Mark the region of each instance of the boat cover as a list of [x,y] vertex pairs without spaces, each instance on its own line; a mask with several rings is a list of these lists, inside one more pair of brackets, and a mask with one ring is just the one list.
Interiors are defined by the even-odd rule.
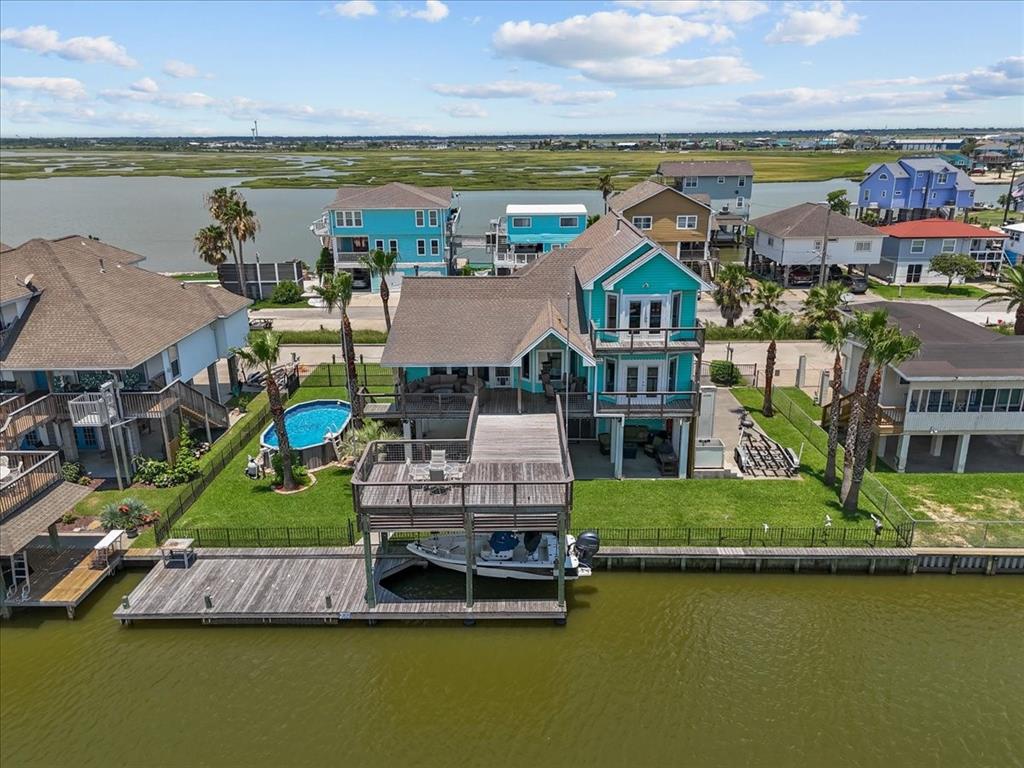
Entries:
[[489,544],[492,550],[497,553],[515,549],[519,542],[518,536],[511,532],[495,532],[490,535]]

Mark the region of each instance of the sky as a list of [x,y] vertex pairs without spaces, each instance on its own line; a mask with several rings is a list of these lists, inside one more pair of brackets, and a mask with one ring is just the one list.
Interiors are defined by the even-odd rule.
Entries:
[[686,132],[1024,125],[1024,2],[763,2],[759,0],[628,0],[620,2],[491,2],[350,0],[346,2],[4,2],[0,14],[0,134],[5,136],[247,135],[254,119],[262,135],[535,134]]

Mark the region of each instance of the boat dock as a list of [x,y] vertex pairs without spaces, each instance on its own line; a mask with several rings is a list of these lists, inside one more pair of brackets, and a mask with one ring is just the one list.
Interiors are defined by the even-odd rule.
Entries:
[[406,600],[381,585],[381,580],[423,562],[410,556],[382,556],[375,558],[373,576],[376,601],[371,607],[366,599],[366,576],[362,547],[318,547],[314,548],[197,549],[190,567],[174,567],[158,563],[113,614],[122,624],[154,620],[198,620],[205,624],[230,623],[338,623],[350,621],[414,620],[458,620],[468,623],[483,619],[502,620],[546,619],[560,621],[566,619],[566,608],[552,600],[476,600],[471,607],[460,600]]

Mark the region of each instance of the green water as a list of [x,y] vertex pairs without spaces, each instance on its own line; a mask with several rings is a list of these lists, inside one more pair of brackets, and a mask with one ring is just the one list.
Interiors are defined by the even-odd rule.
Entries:
[[273,627],[211,627],[175,625],[120,627],[110,616],[120,597],[139,581],[141,573],[122,574],[69,623],[61,613],[23,613],[0,629],[0,766],[373,766],[540,765],[633,766],[1020,766],[1024,750],[1024,578],[963,576],[869,577],[614,572],[573,585],[569,626],[545,625]]

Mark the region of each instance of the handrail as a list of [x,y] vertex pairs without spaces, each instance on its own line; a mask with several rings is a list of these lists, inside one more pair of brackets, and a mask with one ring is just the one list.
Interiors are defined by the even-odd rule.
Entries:
[[[608,391],[598,392],[595,398],[595,406],[596,412],[612,413],[629,415],[633,413],[648,415],[661,415],[693,410],[698,392],[693,390],[642,392],[630,391]],[[614,398],[613,402],[601,398]],[[619,402],[622,398],[626,402]]]
[[[81,393],[49,393],[29,402],[9,413],[0,429],[0,442],[12,442],[29,430],[49,422],[51,419],[65,415],[69,417],[68,402]],[[30,420],[18,428],[17,423],[26,417]],[[7,434],[13,426],[13,432]]]
[[[695,346],[704,349],[706,329],[701,323],[691,326],[629,327],[616,327],[600,328],[591,320],[590,327],[591,343],[595,349],[606,349],[650,351],[660,349],[685,348]],[[677,334],[687,334],[686,338],[671,338]],[[604,338],[612,334],[615,338]]]
[[561,452],[561,461],[563,470],[570,483],[574,478],[573,472],[569,455],[568,441],[560,396],[556,394],[555,401],[556,418],[558,423],[558,433]]
[[43,492],[61,479],[61,466],[58,451],[13,451],[3,453],[6,457],[16,459],[18,464],[24,464],[25,458],[36,459],[29,467],[18,470],[16,465],[10,469],[18,475],[0,485],[0,520],[5,519],[23,504]]

